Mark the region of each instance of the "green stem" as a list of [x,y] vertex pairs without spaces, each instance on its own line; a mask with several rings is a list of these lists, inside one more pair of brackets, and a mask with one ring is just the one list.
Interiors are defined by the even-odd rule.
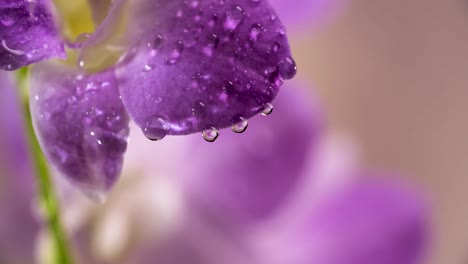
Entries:
[[73,259],[68,240],[61,221],[59,201],[55,191],[53,182],[46,159],[43,154],[33,128],[27,93],[27,89],[28,85],[27,81],[28,69],[18,70],[17,79],[21,87],[23,103],[23,114],[25,118],[27,133],[30,145],[31,146],[30,151],[35,171],[35,176],[38,187],[39,205],[44,212],[44,215],[50,235],[52,236],[54,248],[54,263],[61,264],[73,264]]

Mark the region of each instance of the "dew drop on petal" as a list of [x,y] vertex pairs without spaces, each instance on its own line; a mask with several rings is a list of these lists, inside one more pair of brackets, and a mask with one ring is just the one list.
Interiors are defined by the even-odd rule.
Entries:
[[271,50],[272,52],[277,53],[280,48],[281,48],[281,44],[278,42],[276,42],[272,45]]
[[230,11],[229,10],[226,14],[226,19],[224,23],[224,26],[226,30],[235,30],[243,21],[245,17],[245,12],[240,6],[236,6],[235,8]]
[[168,64],[173,64],[177,63],[185,47],[183,42],[181,40],[174,42],[172,53],[170,54],[170,58],[167,60]]
[[160,34],[157,34],[151,43],[148,43],[148,46],[153,49],[155,49],[155,50],[160,48],[164,42],[164,36]]
[[283,59],[279,64],[279,73],[281,78],[286,80],[291,79],[295,76],[297,71],[297,67],[295,61],[290,57]]
[[144,72],[148,72],[152,70],[153,70],[153,66],[151,65],[146,64],[146,65],[143,66],[142,71]]
[[250,31],[250,35],[249,33],[251,39],[255,41],[256,39],[257,41],[258,37],[263,30],[263,28],[260,24],[256,23],[257,24],[253,24]]
[[267,116],[271,114],[272,113],[274,108],[272,104],[271,103],[267,103],[263,108],[262,113],[260,113],[264,116]]
[[210,128],[205,130],[202,133],[203,138],[208,142],[214,142],[219,136],[219,130],[217,128],[213,127]]
[[232,131],[236,133],[241,133],[245,132],[248,127],[248,120],[242,117],[239,117],[238,119],[239,121],[231,127]]
[[167,134],[166,122],[163,118],[159,117],[153,117],[148,120],[142,128],[142,131],[147,138],[153,141],[157,141],[163,139]]

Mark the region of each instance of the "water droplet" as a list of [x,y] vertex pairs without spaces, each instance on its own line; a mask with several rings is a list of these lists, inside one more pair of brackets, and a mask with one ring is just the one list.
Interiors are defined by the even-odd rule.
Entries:
[[270,103],[268,103],[263,107],[261,115],[262,114],[263,116],[267,116],[269,115],[273,112],[273,108],[274,109],[272,104]]
[[171,54],[170,55],[170,59],[169,59],[166,61],[170,64],[175,64],[179,59],[185,47],[183,42],[180,40],[174,43],[173,49]]
[[255,41],[256,39],[257,41],[258,37],[263,30],[263,28],[260,24],[256,23],[257,24],[253,24],[250,31],[250,38]]
[[164,39],[165,39],[163,35],[159,34],[157,34],[151,43],[148,43],[148,46],[153,49],[159,49],[162,45],[164,41]]
[[245,17],[245,12],[240,6],[236,6],[235,8],[230,11],[229,10],[226,14],[226,19],[224,23],[224,25],[225,29],[230,30],[235,30],[238,26],[241,22],[242,23]]
[[241,133],[245,132],[248,127],[248,120],[242,117],[239,117],[235,119],[239,120],[231,127],[231,128],[233,132],[237,133]]
[[218,36],[214,34],[213,34],[208,37],[208,44],[203,49],[203,53],[208,56],[212,56],[214,49],[219,45],[219,41],[220,41]]
[[280,48],[281,48],[281,44],[278,42],[276,42],[272,45],[271,50],[272,52],[277,53]]
[[192,107],[192,114],[196,117],[201,118],[205,118],[207,115],[207,110],[206,106],[202,101],[198,100],[199,101],[195,101]]
[[214,26],[217,22],[219,19],[218,15],[216,14],[214,14],[211,18],[209,22],[208,21],[208,26],[210,27],[214,27]]
[[210,128],[205,130],[202,133],[203,138],[208,142],[214,142],[219,136],[219,130],[217,128],[213,127]]
[[163,139],[167,134],[167,123],[163,118],[159,117],[151,117],[144,125],[142,128],[142,131],[147,138],[153,141],[157,141]]
[[278,31],[280,35],[285,35],[286,33],[286,28],[283,26],[282,25]]
[[295,61],[290,57],[283,59],[279,64],[279,71],[280,77],[286,80],[291,79],[296,75],[297,71],[297,67]]
[[152,70],[153,70],[153,66],[151,65],[146,64],[146,65],[143,66],[142,71],[144,72],[148,72]]

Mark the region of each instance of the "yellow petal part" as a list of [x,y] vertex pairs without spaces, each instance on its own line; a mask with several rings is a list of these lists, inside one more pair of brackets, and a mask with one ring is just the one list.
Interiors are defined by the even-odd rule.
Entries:
[[62,23],[62,33],[68,40],[72,41],[76,39],[77,37],[83,33],[90,33],[94,32],[95,28],[94,22],[93,22],[91,9],[88,3],[88,0],[53,0],[56,7]]

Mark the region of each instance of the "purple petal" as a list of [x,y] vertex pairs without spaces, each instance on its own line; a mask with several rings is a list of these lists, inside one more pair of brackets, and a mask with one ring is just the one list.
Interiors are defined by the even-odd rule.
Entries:
[[334,264],[410,264],[421,263],[423,254],[427,245],[428,231],[427,220],[428,214],[425,203],[419,194],[410,189],[393,183],[378,181],[367,181],[349,186],[323,200],[320,205],[309,214],[305,222],[297,226],[292,240],[288,242],[289,251],[297,253],[288,263],[307,264],[311,263]]
[[296,67],[291,55],[284,28],[276,14],[267,1],[238,0],[234,1],[189,1],[175,0],[168,1],[144,0],[138,2],[136,14],[132,21],[133,29],[139,34],[132,58],[127,64],[117,70],[120,90],[124,103],[131,116],[150,139],[158,140],[167,135],[179,135],[197,132],[213,127],[220,129],[231,126],[243,119],[247,119],[262,111],[265,106],[275,98],[282,83],[282,79],[290,79],[295,75]]
[[129,120],[118,94],[116,79],[112,70],[88,76],[82,75],[63,65],[48,63],[44,63],[32,69],[31,84],[31,109],[36,131],[43,149],[48,159],[55,168],[83,190],[90,194],[99,194],[108,190],[117,179],[121,171],[123,159],[123,155],[126,150],[129,131]]
[[14,70],[27,65],[54,57],[65,58],[63,43],[58,34],[52,11],[52,4],[47,0],[37,0],[33,1],[27,0],[0,0],[0,37],[1,41],[0,50],[0,69],[5,70]]
[[319,111],[310,101],[303,91],[294,87],[286,87],[275,102],[273,113],[269,117],[259,116],[252,119],[246,132],[240,135],[230,131],[221,131],[220,139],[214,143],[206,143],[198,136],[194,138],[194,145],[190,154],[188,167],[187,180],[190,190],[195,192],[196,196],[214,210],[230,217],[254,220],[267,218],[281,206],[295,188],[303,174],[307,161],[314,152],[320,140],[324,123]]
[[15,88],[10,74],[3,71],[0,74],[0,104],[1,108],[0,121],[0,232],[0,263],[34,263],[34,257],[35,237],[39,229],[39,222],[34,218],[31,205],[33,201],[35,187],[34,182],[23,121],[21,114],[19,101],[15,94]]

